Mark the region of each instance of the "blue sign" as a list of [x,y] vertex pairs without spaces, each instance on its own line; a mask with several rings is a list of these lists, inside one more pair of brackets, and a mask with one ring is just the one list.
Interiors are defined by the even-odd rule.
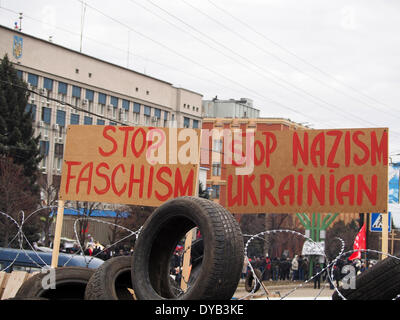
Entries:
[[[370,226],[370,231],[377,232],[382,232],[382,214],[380,213],[371,213]],[[391,213],[389,210],[388,217],[388,232],[391,232],[391,222],[392,218]]]

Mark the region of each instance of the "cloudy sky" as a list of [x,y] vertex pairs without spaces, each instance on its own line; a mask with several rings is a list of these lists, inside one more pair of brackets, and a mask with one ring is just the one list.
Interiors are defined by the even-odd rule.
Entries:
[[47,40],[51,37],[53,42],[97,57],[167,81],[178,87],[183,87],[203,94],[205,99],[217,97],[223,99],[246,97],[252,99],[263,117],[282,117],[317,128],[390,127],[390,151],[393,161],[400,161],[400,136],[400,92],[399,88],[400,78],[400,2],[395,0],[335,0],[147,0],[125,0],[111,1],[99,0],[71,1],[51,0],[0,0],[0,24],[11,27],[18,21],[18,12],[23,12],[22,31]]

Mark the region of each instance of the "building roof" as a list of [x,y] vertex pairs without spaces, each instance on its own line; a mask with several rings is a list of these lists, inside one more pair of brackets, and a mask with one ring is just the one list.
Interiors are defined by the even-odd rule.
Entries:
[[55,46],[60,48],[94,60],[125,70],[129,71],[136,74],[161,82],[170,85],[176,89],[180,89],[203,96],[203,95],[199,93],[185,88],[177,87],[176,87],[171,83],[148,75],[123,66],[94,57],[89,55],[58,44],[42,39],[26,33],[12,29],[2,25],[0,25],[0,28],[3,29],[19,34],[23,35],[38,41],[45,43],[49,45]]

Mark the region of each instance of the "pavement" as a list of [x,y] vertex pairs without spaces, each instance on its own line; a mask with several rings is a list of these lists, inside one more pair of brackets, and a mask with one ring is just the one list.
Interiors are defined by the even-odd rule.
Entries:
[[272,281],[263,281],[263,283],[270,295],[268,297],[262,287],[255,293],[251,295],[245,290],[244,284],[244,280],[241,279],[233,298],[235,299],[258,300],[330,300],[335,289],[330,289],[328,283],[321,283],[320,289],[314,289],[313,282],[309,283],[306,283],[302,281],[280,281],[276,282]]

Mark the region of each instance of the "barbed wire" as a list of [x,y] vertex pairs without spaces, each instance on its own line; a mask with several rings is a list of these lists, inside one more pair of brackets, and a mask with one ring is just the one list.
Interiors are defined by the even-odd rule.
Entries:
[[[77,255],[82,255],[87,267],[93,259],[113,247],[131,237],[138,238],[143,226],[134,231],[124,226],[111,222],[98,219],[91,217],[86,216],[75,219],[73,226],[74,232],[79,249],[70,255],[69,259],[62,265],[65,266]],[[281,233],[286,233],[301,237],[307,241],[311,242],[321,254],[326,262],[326,266],[307,280],[297,285],[282,296],[280,300],[285,299],[297,290],[303,287],[316,278],[326,273],[330,283],[341,299],[346,300],[338,288],[333,280],[334,276],[334,267],[341,258],[356,252],[362,252],[380,254],[395,259],[400,260],[400,258],[391,254],[377,250],[371,249],[360,249],[345,251],[345,242],[339,237],[333,238],[341,243],[341,247],[337,255],[330,262],[326,255],[324,249],[320,243],[315,241],[309,237],[295,230],[285,229],[276,229],[272,230],[266,230],[253,235],[243,234],[243,238],[249,238],[244,245],[244,256],[254,280],[254,284],[250,292],[244,296],[239,298],[240,301],[254,296],[258,285],[263,289],[268,300],[269,294],[261,279],[259,279],[251,262],[248,253],[249,247],[255,239],[260,239],[266,242],[265,235],[275,235]],[[93,255],[87,256],[79,238],[77,227],[78,222],[82,220],[87,220],[105,224],[113,227],[120,228],[129,234],[107,246]],[[43,210],[52,210],[53,214],[57,214],[53,209],[59,208],[56,206],[46,206],[37,209],[28,215],[23,211],[19,212],[20,223],[9,214],[0,211],[0,215],[11,221],[15,225],[17,230],[15,234],[8,243],[8,247],[15,241],[17,241],[19,250],[11,262],[0,271],[6,271],[15,264],[20,254],[24,253],[33,264],[41,269],[51,268],[42,258],[39,254],[37,249],[32,245],[23,231],[24,224],[33,216]],[[42,264],[40,264],[31,257],[24,248],[24,242],[37,257]],[[194,241],[192,244],[184,248],[180,255],[183,255],[192,249]],[[324,285],[315,295],[314,300],[318,299],[325,288]],[[172,286],[177,292],[177,297],[185,292],[181,288]],[[182,280],[190,287],[190,279],[185,279],[182,274]],[[400,292],[399,294],[391,300],[396,300],[400,299]],[[71,208],[71,210],[79,211],[77,209]],[[179,269],[182,270],[182,264]]]

